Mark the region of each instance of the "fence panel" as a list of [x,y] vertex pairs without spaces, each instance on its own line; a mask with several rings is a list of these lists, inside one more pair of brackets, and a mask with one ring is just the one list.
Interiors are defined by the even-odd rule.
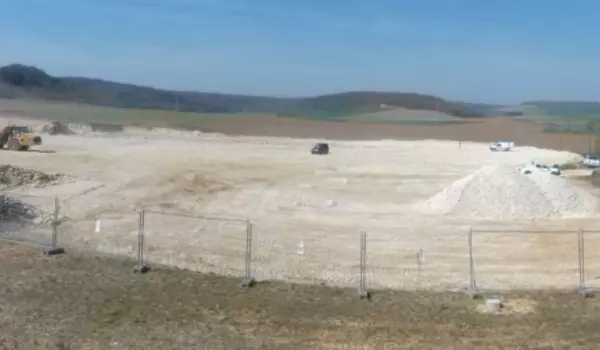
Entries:
[[291,223],[270,223],[265,221],[255,224],[254,235],[252,274],[258,280],[284,280],[296,283],[324,283],[332,285],[359,287],[360,257],[360,230],[349,230],[345,232],[329,232],[318,227],[313,227],[306,225],[300,227]]
[[52,243],[52,224],[56,208],[56,198],[52,196],[34,196],[19,192],[15,192],[3,191],[0,198],[2,204],[0,207],[0,236],[7,240],[21,241],[46,247],[50,247]]
[[600,290],[600,249],[597,248],[600,246],[600,230],[583,230],[583,248],[584,278],[585,287],[592,290]]
[[58,246],[65,248],[73,248],[92,251],[104,254],[123,256],[135,258],[137,246],[137,215],[136,211],[126,212],[114,212],[98,211],[98,213],[90,212],[81,208],[89,208],[88,204],[81,203],[82,198],[76,197],[59,200],[59,225],[57,229]]
[[136,213],[132,213],[128,215],[124,215],[120,213],[105,213],[87,218],[75,220],[63,217],[58,228],[58,245],[65,248],[70,247],[74,247],[78,249],[88,250],[106,254],[124,256],[134,259],[136,257],[137,243],[137,228]]
[[370,232],[368,239],[368,250],[367,275],[371,286],[375,288],[390,288],[416,290],[460,290],[467,281],[468,267],[468,254],[466,236],[455,231],[449,231],[433,234],[434,230],[402,228],[397,231],[383,232]]
[[513,230],[493,229],[485,230],[477,229],[472,231],[473,254],[475,278],[478,288],[482,290],[533,289],[547,288],[568,289],[576,289],[579,283],[578,254],[578,230]]
[[248,226],[248,222],[241,220],[201,216],[157,211],[145,210],[144,219],[144,227],[145,257],[148,264],[158,264],[188,269],[201,272],[209,272],[232,276],[245,277],[246,271],[246,233]]

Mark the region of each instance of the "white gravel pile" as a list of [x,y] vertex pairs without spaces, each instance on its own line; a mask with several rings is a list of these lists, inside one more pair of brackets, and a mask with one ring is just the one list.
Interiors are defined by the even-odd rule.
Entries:
[[527,175],[521,174],[515,168],[503,166],[485,166],[474,173],[457,181],[444,190],[425,201],[417,204],[416,209],[425,213],[484,219],[506,220],[515,219],[531,219],[549,217],[561,217],[578,216],[596,213],[598,206],[597,198],[574,185],[564,178],[540,172]]

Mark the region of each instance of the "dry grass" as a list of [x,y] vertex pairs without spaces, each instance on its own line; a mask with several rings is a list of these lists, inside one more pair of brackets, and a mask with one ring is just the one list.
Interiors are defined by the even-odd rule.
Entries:
[[134,275],[131,262],[74,253],[56,257],[46,257],[37,249],[9,243],[0,243],[0,330],[0,349],[244,349],[248,348],[307,349],[489,349],[548,348],[591,349],[600,344],[600,303],[595,299],[584,299],[571,292],[514,293],[502,296],[510,311],[503,315],[481,313],[478,306],[481,302],[457,293],[375,291],[372,302],[358,300],[356,290],[277,283],[262,283],[249,290],[238,288],[238,280],[186,271],[156,269],[145,275]]

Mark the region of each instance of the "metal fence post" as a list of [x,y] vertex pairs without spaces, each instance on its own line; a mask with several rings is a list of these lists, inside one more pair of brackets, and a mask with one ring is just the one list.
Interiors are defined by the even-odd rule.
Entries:
[[584,230],[580,228],[577,233],[578,251],[578,274],[579,280],[577,290],[577,292],[585,297],[591,296],[591,293],[587,290],[586,286],[585,275],[585,245]]
[[52,231],[52,238],[51,247],[45,251],[47,255],[56,255],[65,253],[64,248],[58,247],[58,227],[60,224],[59,218],[60,210],[60,202],[58,197],[55,197],[54,201],[54,205],[53,218],[51,223]]
[[255,279],[251,275],[252,246],[252,233],[253,225],[250,221],[246,221],[246,239],[245,262],[245,268],[244,277],[241,283],[241,287],[246,288],[251,287],[255,285]]
[[473,253],[473,246],[472,239],[473,233],[472,228],[469,228],[467,236],[468,247],[469,261],[469,283],[466,289],[467,294],[471,295],[473,298],[477,297],[481,294],[478,289],[476,281],[474,264]]
[[134,268],[134,272],[139,273],[145,273],[149,271],[149,267],[145,265],[144,260],[144,240],[145,218],[145,210],[141,209],[139,213],[138,224],[138,238],[137,255],[137,259],[136,264]]
[[366,250],[367,238],[366,240],[367,234],[365,231],[362,231],[360,241],[360,257],[359,280],[359,297],[362,299],[370,299],[370,293],[367,288],[366,281],[366,256],[367,252]]

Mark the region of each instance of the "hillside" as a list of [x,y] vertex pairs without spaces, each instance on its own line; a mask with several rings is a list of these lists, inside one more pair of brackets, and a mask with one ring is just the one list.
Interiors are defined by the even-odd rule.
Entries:
[[181,91],[172,91],[96,79],[77,77],[54,77],[35,67],[15,64],[0,68],[0,98],[21,99],[37,99],[74,102],[108,107],[165,110],[175,110],[189,112],[214,113],[237,113],[241,112],[274,114],[294,116],[303,115],[322,117],[368,113],[398,109],[434,111],[458,117],[479,117],[486,116],[485,111],[467,104],[448,101],[438,97],[414,93],[359,91],[300,98],[284,98]]

